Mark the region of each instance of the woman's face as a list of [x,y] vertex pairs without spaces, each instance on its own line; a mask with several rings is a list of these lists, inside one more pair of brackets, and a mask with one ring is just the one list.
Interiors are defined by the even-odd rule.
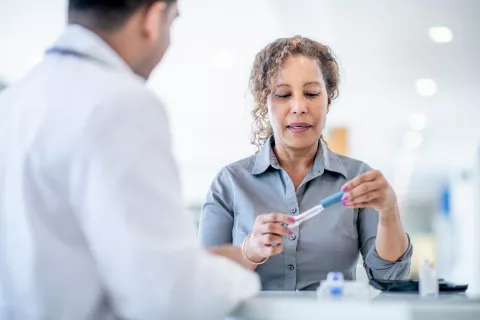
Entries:
[[287,59],[280,68],[274,82],[272,92],[267,98],[269,119],[272,126],[276,144],[295,149],[302,149],[311,147],[316,144],[321,136],[330,102],[321,70],[317,60],[303,56],[294,56]]

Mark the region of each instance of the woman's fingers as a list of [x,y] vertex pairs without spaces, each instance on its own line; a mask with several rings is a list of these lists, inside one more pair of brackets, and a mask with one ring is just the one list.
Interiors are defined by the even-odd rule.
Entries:
[[356,202],[358,203],[346,204],[345,205],[346,207],[351,208],[362,208],[371,207],[372,205],[372,203],[370,202]]
[[345,193],[342,199],[342,202],[346,203],[350,203],[357,202],[360,197],[365,196],[372,192],[374,192],[380,188],[380,184],[379,184],[375,181],[371,181],[373,182],[366,182],[356,186],[356,187]]
[[278,223],[291,224],[295,222],[294,218],[286,214],[278,213],[270,213],[268,214],[264,214],[257,216],[257,218],[256,222],[265,224],[272,223]]
[[282,237],[277,235],[271,234],[264,234],[250,239],[249,248],[250,251],[255,253],[260,256],[265,258],[282,252],[283,248],[283,241]]
[[342,202],[345,206],[354,208],[367,207],[371,207],[380,212],[390,212],[392,208],[396,208],[396,202],[397,202],[395,193],[381,172],[377,170],[372,170],[355,178],[348,182],[343,186],[342,191],[345,193],[342,199]]
[[282,252],[283,248],[283,236],[289,236],[293,233],[285,226],[295,222],[294,218],[286,214],[276,213],[270,213],[268,214],[264,214],[257,216],[252,233],[252,237],[250,245],[251,249],[264,257],[268,257]]
[[261,225],[258,229],[261,234],[272,234],[282,236],[288,236],[292,233],[291,232],[288,228],[283,225],[279,223],[268,223],[270,224],[265,224]]
[[295,222],[295,219],[289,215],[277,213],[271,213],[267,214],[259,215],[256,220],[252,234],[257,237],[261,236],[265,234],[272,234],[280,236],[287,236],[291,235],[291,231],[284,226]]
[[344,205],[349,206],[355,206],[361,204],[367,204],[374,201],[382,196],[382,192],[376,190],[361,195],[356,197],[351,200],[344,201]]
[[277,235],[271,234],[265,234],[259,237],[259,239],[260,243],[265,246],[269,246],[281,244],[283,242],[282,237]]
[[266,256],[268,257],[276,255],[282,252],[283,248],[283,244],[281,243],[280,243],[275,246],[267,246],[263,248],[264,256]]
[[344,192],[348,192],[352,190],[358,186],[364,183],[373,181],[381,174],[380,172],[376,170],[372,170],[358,176],[348,182],[342,187],[342,191]]

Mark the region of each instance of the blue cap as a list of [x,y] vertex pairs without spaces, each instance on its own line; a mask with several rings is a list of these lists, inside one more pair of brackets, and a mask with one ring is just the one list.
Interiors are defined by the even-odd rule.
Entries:
[[343,273],[339,272],[332,272],[334,271],[327,273],[327,280],[335,281],[339,281],[343,280]]
[[341,287],[334,287],[330,289],[330,295],[335,296],[339,296],[343,294],[343,288]]
[[321,201],[321,205],[325,208],[326,208],[340,202],[344,194],[343,192],[339,192],[325,198]]

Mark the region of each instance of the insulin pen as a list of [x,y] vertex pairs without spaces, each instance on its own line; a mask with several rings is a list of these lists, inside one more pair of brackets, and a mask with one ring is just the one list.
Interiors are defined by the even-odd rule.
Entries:
[[339,192],[323,199],[320,204],[304,212],[295,218],[296,222],[292,224],[287,225],[287,228],[291,229],[294,228],[298,226],[303,222],[317,215],[321,212],[326,208],[331,206],[337,203],[341,202],[344,193],[343,192]]

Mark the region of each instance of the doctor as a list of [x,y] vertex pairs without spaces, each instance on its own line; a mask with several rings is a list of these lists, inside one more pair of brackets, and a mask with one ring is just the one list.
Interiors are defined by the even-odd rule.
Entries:
[[2,93],[0,100],[0,295],[4,300],[0,310],[1,319],[215,319],[224,317],[241,301],[256,294],[259,289],[259,281],[256,275],[226,257],[240,257],[240,248],[225,246],[207,251],[197,244],[195,223],[182,214],[179,179],[171,150],[171,142],[165,109],[143,85],[169,46],[169,29],[178,14],[177,1],[133,0],[114,1],[100,0],[70,0],[69,5],[69,26],[47,53],[45,59],[23,79]]

